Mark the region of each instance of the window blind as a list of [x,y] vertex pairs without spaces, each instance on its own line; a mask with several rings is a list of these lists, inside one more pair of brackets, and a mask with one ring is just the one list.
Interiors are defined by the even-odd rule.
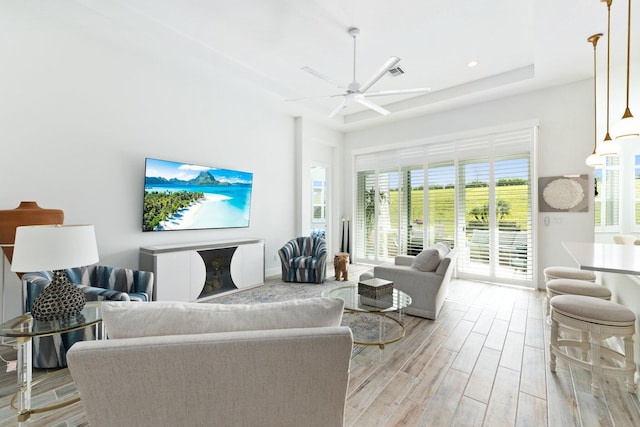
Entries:
[[598,231],[617,230],[620,224],[620,204],[619,200],[620,194],[620,166],[619,157],[615,156],[607,156],[603,166],[596,168],[594,173],[596,182],[596,191],[594,213],[594,221]]
[[[526,128],[404,148],[357,155],[354,160],[357,175],[358,231],[364,234],[357,237],[356,257],[372,260],[385,260],[399,253],[416,253],[424,246],[443,240],[460,247],[459,270],[473,276],[519,284],[532,284],[532,226],[531,156],[533,151],[535,128]],[[371,203],[376,207],[372,225],[372,207],[365,203]]]
[[357,173],[357,180],[356,197],[357,195],[355,230],[355,250],[356,258],[363,259],[374,259],[376,244],[374,229],[376,222],[376,203],[378,192],[376,186],[376,178],[375,171],[362,171]]
[[426,219],[430,232],[427,244],[431,245],[437,242],[444,241],[449,243],[451,247],[455,247],[455,212],[456,208],[455,197],[455,166],[453,161],[439,163],[430,163],[428,167],[427,184],[427,210],[428,214]]

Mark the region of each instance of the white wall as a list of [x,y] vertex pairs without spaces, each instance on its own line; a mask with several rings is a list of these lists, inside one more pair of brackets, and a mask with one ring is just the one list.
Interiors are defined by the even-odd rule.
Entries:
[[[537,172],[539,177],[578,173],[593,176],[593,170],[585,165],[585,159],[591,153],[593,146],[593,103],[592,82],[585,81],[521,95],[436,114],[429,115],[349,133],[345,137],[345,164],[344,168],[345,188],[354,189],[352,165],[351,159],[355,152],[378,147],[388,147],[395,144],[415,144],[436,143],[447,136],[518,123],[539,123]],[[551,265],[576,265],[561,245],[561,241],[593,241],[593,199],[587,213],[563,213],[541,214],[538,219],[537,238],[538,273],[545,267]],[[345,197],[344,202],[345,210],[353,204]],[[542,275],[538,274],[538,286],[543,288]],[[548,215],[550,224],[544,227],[544,219]],[[345,195],[352,193],[346,190]]]
[[297,235],[308,235],[312,227],[311,220],[312,216],[311,207],[312,203],[311,180],[310,170],[311,166],[321,166],[326,168],[327,190],[327,234],[328,252],[332,253],[339,250],[339,222],[341,209],[343,172],[340,163],[342,156],[344,134],[324,127],[308,119],[297,117],[296,122],[296,168],[297,220]]
[[[271,98],[261,90],[227,73],[208,55],[179,40],[168,37],[161,50],[145,32],[104,22],[106,18],[79,7],[42,9],[15,2],[4,6],[0,18],[0,57],[2,61],[0,85],[0,175],[0,209],[14,209],[22,200],[36,200],[42,207],[64,209],[66,223],[95,223],[101,264],[137,268],[139,246],[243,237],[257,237],[266,239],[266,274],[279,274],[280,266],[272,258],[280,246],[294,235],[294,119],[273,109]],[[237,229],[142,233],[141,224],[145,156],[254,172],[254,184],[250,227]],[[82,14],[80,21],[68,19]]]
[[[540,121],[539,176],[589,172],[583,160],[592,150],[591,82],[584,82],[349,133],[345,136],[304,119],[296,137],[295,119],[278,111],[273,98],[262,89],[228,72],[228,63],[217,63],[210,51],[152,26],[140,29],[69,2],[46,2],[33,6],[17,1],[4,3],[0,14],[2,73],[0,81],[0,209],[13,209],[23,200],[36,200],[42,207],[64,209],[66,223],[95,223],[102,264],[136,268],[139,246],[243,237],[265,238],[267,275],[279,274],[280,266],[273,258],[280,246],[302,229],[300,201],[307,196],[301,188],[301,171],[313,162],[332,160],[332,251],[338,250],[340,217],[352,215],[352,152],[363,147],[420,141],[447,135],[531,119]],[[184,161],[254,172],[255,181],[250,228],[239,229],[142,233],[141,227],[144,157]],[[593,240],[592,213],[586,214],[555,214],[550,228],[539,227],[540,266],[572,263],[560,245],[561,240]]]

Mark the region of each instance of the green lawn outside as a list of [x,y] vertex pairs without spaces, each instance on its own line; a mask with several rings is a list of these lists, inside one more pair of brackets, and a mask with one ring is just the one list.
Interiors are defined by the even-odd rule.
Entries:
[[[415,229],[421,227],[421,222],[425,222],[430,225],[443,224],[445,235],[453,237],[454,233],[454,189],[433,189],[428,191],[429,203],[429,217],[425,218],[423,209],[424,191],[420,190],[412,190],[411,198],[412,202],[410,220]],[[510,206],[510,213],[503,219],[516,224],[522,230],[526,230],[528,226],[529,209],[528,196],[529,189],[528,185],[496,187],[497,198],[508,202]],[[468,213],[473,207],[487,199],[489,190],[486,186],[477,188],[468,188],[465,193],[466,215],[467,223],[476,219]],[[395,228],[398,226],[398,191],[390,191],[389,198],[389,208],[391,220],[391,226]]]

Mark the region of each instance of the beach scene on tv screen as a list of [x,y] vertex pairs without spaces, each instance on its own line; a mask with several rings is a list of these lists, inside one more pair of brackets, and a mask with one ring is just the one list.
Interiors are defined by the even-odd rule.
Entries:
[[169,161],[146,158],[143,221],[143,231],[153,231],[222,228],[249,227],[253,173]]

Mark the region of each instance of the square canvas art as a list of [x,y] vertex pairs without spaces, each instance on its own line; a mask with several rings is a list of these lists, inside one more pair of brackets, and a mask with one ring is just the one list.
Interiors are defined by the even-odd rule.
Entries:
[[539,209],[540,212],[587,212],[589,199],[588,196],[588,175],[566,175],[562,176],[544,177],[539,178],[538,183],[539,195],[538,193]]

